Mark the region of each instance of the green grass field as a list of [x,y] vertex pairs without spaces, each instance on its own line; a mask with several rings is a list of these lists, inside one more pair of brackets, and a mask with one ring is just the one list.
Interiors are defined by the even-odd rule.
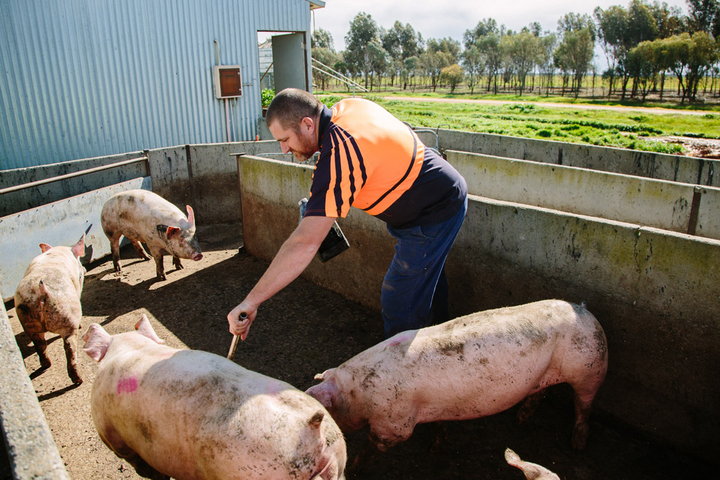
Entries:
[[[367,95],[366,97],[382,105],[400,119],[416,127],[441,128],[588,144],[608,146],[674,154],[683,154],[683,147],[675,143],[667,143],[654,138],[668,136],[685,136],[705,138],[720,138],[720,107],[716,106],[699,115],[690,115],[597,109],[573,108],[572,104],[560,107],[543,105],[532,101],[557,103],[555,98],[499,97],[485,97],[495,100],[509,100],[517,103],[498,105],[470,103],[452,103],[395,100],[383,95]],[[323,97],[323,102],[330,106],[343,97],[330,95]],[[445,95],[435,97],[457,98]],[[662,105],[667,108],[672,105]]]

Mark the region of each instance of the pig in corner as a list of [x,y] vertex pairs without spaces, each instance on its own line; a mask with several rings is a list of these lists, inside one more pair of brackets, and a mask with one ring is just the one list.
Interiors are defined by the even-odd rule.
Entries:
[[116,272],[121,272],[119,246],[122,235],[128,239],[142,258],[149,260],[140,242],[145,243],[156,263],[156,277],[160,280],[165,280],[163,257],[166,253],[173,256],[173,266],[182,270],[181,258],[199,261],[203,257],[196,235],[196,227],[193,209],[187,204],[187,217],[174,205],[155,193],[146,190],[136,189],[115,194],[105,202],[101,214],[102,229],[110,241],[114,267]]
[[518,415],[520,421],[528,417],[546,386],[568,382],[574,390],[575,416],[572,444],[575,449],[584,449],[588,435],[588,419],[592,402],[606,375],[608,358],[606,337],[600,323],[585,307],[558,300],[547,300],[528,304],[473,313],[435,326],[402,332],[360,353],[342,364],[314,377],[322,382],[309,388],[306,392],[316,398],[325,406],[345,433],[369,426],[371,440],[381,452],[408,439],[418,423],[479,418],[501,412],[527,398]]
[[81,384],[82,380],[77,370],[75,347],[76,339],[75,335],[80,328],[82,318],[81,295],[84,282],[85,269],[79,259],[85,255],[85,234],[73,247],[62,246],[53,247],[44,243],[39,244],[42,253],[32,260],[18,285],[14,297],[15,310],[23,329],[33,343],[40,360],[41,368],[45,369],[51,367],[51,362],[46,353],[47,343],[45,336],[46,332],[56,333],[62,337],[66,358],[68,375],[74,384]]
[[110,336],[99,324],[91,323],[84,336],[84,351],[99,364],[91,394],[91,414],[98,433],[107,446],[134,465],[139,474],[159,478],[163,474],[179,480],[223,479],[228,480],[254,479],[263,480],[335,480],[344,478],[346,447],[342,432],[319,402],[285,382],[248,370],[221,356],[197,350],[179,350],[162,344],[144,314],[132,331]]

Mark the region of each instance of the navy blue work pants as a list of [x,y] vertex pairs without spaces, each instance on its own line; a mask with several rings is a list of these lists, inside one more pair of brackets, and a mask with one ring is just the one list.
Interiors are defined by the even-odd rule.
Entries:
[[446,259],[465,218],[467,207],[467,198],[464,205],[454,217],[439,223],[399,229],[388,226],[389,233],[396,239],[395,254],[384,278],[381,293],[381,304],[385,338],[405,330],[416,329],[449,320],[448,315],[448,287],[444,269]]

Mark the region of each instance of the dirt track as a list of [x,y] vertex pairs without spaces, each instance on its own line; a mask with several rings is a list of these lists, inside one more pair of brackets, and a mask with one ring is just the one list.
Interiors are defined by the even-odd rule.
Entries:
[[[574,480],[711,478],[711,467],[653,443],[599,412],[592,418],[589,445],[584,453],[571,451],[569,437],[572,425],[571,391],[565,386],[554,387],[528,424],[517,425],[513,410],[487,418],[446,424],[446,435],[439,448],[432,448],[436,430],[429,425],[421,425],[409,441],[349,472],[348,479],[495,479],[523,479],[522,473],[506,464],[502,455],[507,446],[515,450],[523,459],[541,464],[557,472],[561,478]],[[131,248],[123,250],[123,274],[115,274],[109,259],[88,269],[82,300],[85,315],[82,327],[98,321],[112,334],[129,330],[142,313],[147,313],[158,335],[173,347],[205,350],[225,356],[230,343],[225,314],[237,303],[264,271],[268,264],[239,251],[240,226],[217,226],[199,230],[205,257],[201,262],[184,261],[185,270],[175,271],[166,257],[167,282],[154,282],[154,263],[138,261]],[[264,305],[247,341],[239,346],[234,360],[247,368],[284,380],[303,390],[313,384],[313,375],[337,364],[381,340],[380,315],[300,278]],[[55,337],[48,348],[53,365],[48,371],[38,372],[39,362],[18,323],[13,309],[8,314],[41,404],[70,475],[74,480],[133,479],[141,478],[101,442],[90,419],[89,396],[97,366],[81,351],[77,357],[84,384],[72,388],[65,370],[62,342]],[[354,457],[364,445],[364,432],[347,435],[350,458]]]

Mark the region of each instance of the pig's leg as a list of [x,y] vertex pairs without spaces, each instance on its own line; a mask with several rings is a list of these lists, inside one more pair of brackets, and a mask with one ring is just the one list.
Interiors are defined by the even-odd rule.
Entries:
[[109,237],[111,246],[111,250],[114,268],[116,272],[121,272],[119,247],[120,239],[123,235],[119,232],[113,232]]
[[44,370],[51,366],[51,362],[46,354],[47,342],[45,338],[45,331],[40,333],[35,333],[29,334],[34,346],[40,360],[41,366]]
[[[16,313],[25,332],[32,342],[39,358],[42,368],[46,369],[51,366],[51,362],[46,354],[47,343],[45,339],[45,331],[39,318],[37,312],[33,315],[33,310],[24,303],[16,304]],[[41,306],[40,308],[45,308]]]
[[546,394],[546,390],[544,389],[528,396],[525,400],[520,408],[517,413],[517,419],[519,423],[524,423],[533,415],[537,408],[539,404],[544,398]]
[[156,278],[159,280],[166,280],[166,277],[164,273],[164,268],[163,255],[160,251],[160,253],[153,253],[153,257],[155,261],[156,265]]
[[575,422],[571,441],[572,447],[576,450],[583,450],[586,445],[589,432],[589,425],[588,421],[593,400],[598,388],[584,389],[576,388],[574,397],[575,413]]
[[68,337],[63,337],[64,347],[67,363],[67,371],[69,376],[74,384],[81,384],[82,380],[79,375],[77,371],[76,358],[75,352],[71,340],[72,336]]
[[138,240],[130,239],[131,243],[140,256],[143,260],[147,260],[151,259],[147,255],[141,244]]
[[173,256],[173,265],[177,268],[175,269],[179,270],[184,268],[181,263],[180,258],[176,256]]
[[138,455],[136,455],[125,459],[135,468],[136,473],[140,476],[152,480],[170,480],[171,477],[161,473],[156,470],[151,466],[143,459]]
[[370,425],[370,431],[369,436],[372,443],[376,446],[379,451],[384,452],[396,445],[407,440],[412,434],[416,423],[414,418],[406,415],[401,419],[385,418],[384,422],[375,423]]

